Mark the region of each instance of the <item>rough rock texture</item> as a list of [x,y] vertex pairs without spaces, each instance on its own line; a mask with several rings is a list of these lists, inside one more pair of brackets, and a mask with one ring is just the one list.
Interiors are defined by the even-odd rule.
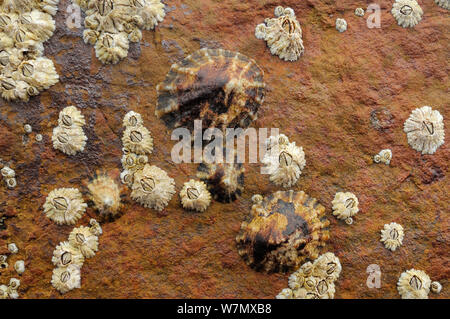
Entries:
[[[130,110],[140,112],[154,139],[155,149],[148,159],[174,177],[178,192],[184,183],[195,176],[196,164],[174,165],[170,159],[170,135],[163,123],[154,116],[157,84],[163,80],[172,63],[202,47],[222,48],[240,52],[256,60],[265,72],[266,98],[254,127],[277,127],[305,150],[307,164],[295,189],[302,190],[320,201],[327,209],[331,223],[331,238],[326,248],[340,258],[343,270],[336,284],[336,298],[399,298],[396,284],[401,273],[409,268],[421,269],[444,286],[440,295],[430,294],[430,298],[450,298],[450,270],[448,256],[450,238],[448,208],[450,150],[448,140],[432,155],[423,155],[409,147],[403,125],[412,109],[428,104],[442,113],[447,133],[450,126],[449,59],[450,15],[432,1],[421,1],[424,14],[422,22],[410,30],[399,27],[390,13],[392,1],[381,0],[381,29],[367,29],[365,18],[356,17],[353,12],[362,2],[351,0],[330,0],[284,1],[283,5],[293,8],[302,26],[305,54],[296,62],[285,62],[271,55],[265,43],[254,36],[255,26],[272,13],[279,1],[201,0],[166,0],[166,19],[153,31],[144,31],[142,44],[132,44],[129,56],[118,65],[105,67],[95,57],[94,49],[82,42],[82,29],[68,29],[65,23],[68,0],[61,0],[55,35],[45,44],[45,55],[53,58],[61,82],[26,103],[0,102],[0,158],[16,171],[18,186],[12,190],[0,185],[0,218],[6,215],[5,225],[0,224],[0,254],[7,253],[7,243],[16,242],[20,253],[9,257],[9,269],[0,271],[0,284],[6,284],[14,272],[12,265],[19,259],[25,260],[26,270],[21,276],[20,296],[24,298],[89,298],[218,297],[273,298],[285,286],[289,275],[258,273],[247,266],[237,253],[235,238],[244,217],[249,213],[252,194],[270,194],[278,189],[260,174],[260,165],[246,164],[245,191],[240,199],[230,204],[213,203],[205,213],[193,213],[182,210],[178,196],[174,196],[166,210],[160,213],[142,207],[127,197],[124,216],[104,225],[97,255],[85,262],[82,272],[81,287],[62,296],[50,284],[53,266],[51,260],[55,246],[66,239],[73,227],[56,225],[44,216],[42,206],[48,193],[56,187],[78,187],[99,169],[120,169],[122,118]],[[70,158],[51,147],[51,134],[60,110],[69,105],[78,106],[86,118],[85,132],[88,138],[85,151]],[[358,195],[360,211],[351,227],[331,216],[331,201],[337,191],[350,191]],[[379,239],[383,225],[391,222],[401,223],[406,231],[403,244],[395,253],[385,249]],[[381,269],[381,289],[368,289],[366,267],[377,263]],[[392,149],[393,157],[389,167],[372,163],[373,155],[385,148]],[[335,30],[334,23],[337,17],[347,19],[348,31],[341,34]],[[77,226],[86,224],[97,214],[89,207]],[[26,138],[23,131],[24,123],[32,124],[33,132]],[[44,135],[42,143],[34,141],[37,133]]]

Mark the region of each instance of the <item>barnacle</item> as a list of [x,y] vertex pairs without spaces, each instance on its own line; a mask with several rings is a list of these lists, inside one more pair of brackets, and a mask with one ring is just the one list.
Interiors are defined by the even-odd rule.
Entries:
[[340,31],[338,32],[343,32],[347,30],[347,24],[346,20],[341,18],[337,18],[336,21],[336,30]]
[[134,179],[134,171],[126,170],[125,170],[121,172],[120,177],[122,183],[130,187],[132,186]]
[[389,165],[392,158],[392,151],[389,149],[385,149],[381,151],[378,154],[374,156],[374,162],[377,163],[384,163],[385,165]]
[[357,214],[359,210],[358,205],[359,203],[357,197],[353,193],[347,192],[337,192],[332,202],[333,215],[342,220],[346,220]]
[[18,291],[17,291],[20,285],[20,280],[19,280],[15,278],[11,278],[7,289],[8,297],[11,299],[17,299],[19,296]]
[[8,287],[5,285],[0,285],[0,300],[3,299],[7,299],[9,298],[8,291]]
[[209,205],[211,201],[211,196],[204,182],[198,181],[192,179],[185,183],[180,193],[181,201],[184,209],[195,210],[202,212],[206,210]]
[[93,179],[87,186],[89,193],[89,198],[93,203],[95,208],[100,214],[104,218],[112,218],[116,217],[120,214],[122,206],[121,199],[121,192],[119,187],[115,180],[107,174],[101,174]]
[[51,283],[59,292],[63,294],[73,289],[81,287],[81,279],[80,268],[75,265],[69,265],[68,267],[60,268],[55,268],[53,271]]
[[304,52],[304,48],[302,38],[302,30],[293,10],[290,8],[284,8],[279,6],[275,8],[275,14],[276,18],[265,19],[265,22],[256,26],[255,33],[256,38],[265,40],[273,55],[277,55],[282,59],[286,61],[296,61]]
[[123,169],[129,171],[134,172],[143,168],[148,162],[148,157],[145,155],[140,155],[133,153],[127,153],[122,156],[121,161]]
[[59,114],[58,125],[61,127],[68,129],[72,128],[76,126],[81,127],[85,125],[86,123],[85,119],[81,112],[74,106],[68,106],[63,109]]
[[94,219],[90,219],[89,226],[90,224],[90,229],[91,233],[95,235],[95,236],[99,236],[103,234],[103,231],[101,225]]
[[46,216],[58,224],[64,224],[71,225],[75,224],[78,219],[83,215],[87,206],[83,201],[82,196],[79,190],[75,188],[60,188],[54,190],[49,193],[43,206]]
[[[267,140],[266,145],[269,150],[265,154],[263,158],[262,163],[266,165],[267,173],[270,174],[270,180],[276,184],[285,187],[290,187],[296,184],[306,163],[303,148],[296,146],[295,142],[291,143],[283,136],[275,136],[277,137],[272,137]],[[279,142],[275,144],[274,139]]]
[[124,117],[123,122],[123,126],[126,127],[137,127],[143,125],[143,123],[142,116],[138,113],[133,111],[129,111]]
[[126,128],[123,134],[122,141],[124,148],[131,152],[138,154],[150,154],[153,150],[153,139],[151,136],[149,131],[145,127],[141,125],[142,126],[133,127],[131,126]]
[[137,171],[134,175],[134,181],[132,187],[131,197],[145,207],[152,208],[160,211],[164,209],[172,197],[175,193],[175,183],[173,179],[169,177],[165,171],[153,165],[146,164],[142,170]]
[[276,299],[292,299],[293,297],[293,291],[289,288],[284,288],[276,297]]
[[435,0],[435,3],[441,7],[445,9],[450,10],[450,0]]
[[18,252],[18,248],[16,244],[15,243],[12,243],[8,244],[8,250],[9,250],[11,254],[17,254]]
[[13,178],[17,175],[15,175],[15,171],[9,167],[8,166],[4,166],[1,170],[1,175],[5,178]]
[[60,243],[55,249],[53,253],[52,262],[55,266],[63,268],[63,267],[67,267],[71,265],[74,265],[81,268],[84,262],[84,257],[79,249],[71,245],[66,241]]
[[20,274],[24,273],[25,269],[25,264],[23,260],[19,260],[14,264],[14,268],[18,274]]
[[416,0],[395,0],[391,12],[394,17],[397,21],[398,25],[405,27],[413,27],[421,21],[423,13],[423,11],[419,5]]
[[430,290],[431,281],[429,277],[425,272],[420,270],[411,269],[402,273],[398,281],[397,286],[398,291],[402,298],[403,299],[428,299],[428,295]]
[[179,62],[172,65],[164,81],[157,85],[157,106],[155,112],[156,116],[162,119],[169,128],[184,127],[193,130],[195,120],[202,120],[203,128],[246,128],[256,119],[258,110],[264,99],[265,85],[263,81],[263,70],[257,65],[255,61],[239,53],[220,49],[200,49]]
[[443,117],[437,110],[432,110],[432,108],[428,106],[424,106],[413,110],[411,114],[404,124],[404,131],[407,135],[409,145],[414,149],[424,154],[433,154],[444,142],[445,135]]
[[383,225],[385,229],[381,230],[381,237],[380,241],[383,242],[386,248],[392,250],[390,251],[395,251],[398,247],[402,245],[402,243],[404,236],[403,227],[400,225],[396,223],[392,222],[392,223]]
[[117,64],[121,59],[125,58],[128,54],[129,45],[129,41],[126,33],[122,32],[116,34],[104,33],[99,36],[98,40],[95,45],[96,56],[102,63],[107,64]]
[[364,9],[360,8],[356,8],[355,11],[355,15],[360,17],[364,16],[365,13]]
[[307,195],[302,191],[296,192],[292,191],[279,191],[268,196],[254,204],[248,217],[241,225],[241,229],[236,238],[238,252],[248,265],[257,270],[263,270],[267,272],[278,271],[284,272],[297,267],[308,258],[312,260],[318,257],[320,248],[324,246],[329,237],[329,233],[327,229],[329,222],[325,217],[325,208],[314,199]]
[[69,236],[69,241],[70,245],[80,250],[82,254],[85,258],[90,258],[94,256],[96,251],[98,251],[98,237],[92,233],[89,227],[82,226],[73,229]]
[[431,284],[430,288],[433,293],[438,294],[440,293],[442,289],[442,285],[438,282],[437,281],[433,281]]
[[58,126],[53,129],[52,139],[54,148],[59,150],[68,155],[74,155],[78,152],[82,152],[84,149],[86,144],[87,138],[82,128],[75,126],[70,129],[65,128],[60,126]]

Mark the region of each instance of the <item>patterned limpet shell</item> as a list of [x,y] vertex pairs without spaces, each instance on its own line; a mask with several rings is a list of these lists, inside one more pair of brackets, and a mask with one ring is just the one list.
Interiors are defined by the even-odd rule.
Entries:
[[450,0],[435,0],[435,3],[439,6],[445,9],[450,10]]
[[206,210],[210,204],[211,200],[211,195],[207,189],[205,182],[197,181],[192,179],[185,183],[180,193],[181,202],[183,207],[188,210],[195,210],[201,212]]
[[123,126],[126,127],[137,127],[143,125],[143,121],[141,115],[138,113],[133,111],[129,111],[124,117],[123,122]]
[[53,271],[51,283],[59,292],[63,294],[73,289],[81,287],[81,277],[80,268],[74,265],[69,265],[68,267],[60,268],[55,268]]
[[405,28],[408,27],[413,27],[419,23],[422,19],[423,11],[419,5],[416,0],[395,0],[391,12],[394,17],[397,21],[398,25],[399,25]]
[[98,237],[92,233],[89,227],[83,226],[79,226],[81,227],[74,228],[70,234],[68,239],[70,244],[74,247],[79,249],[85,258],[89,258],[93,257],[98,250]]
[[411,269],[402,273],[397,284],[397,288],[399,293],[403,299],[428,299],[428,295],[430,290],[431,282],[430,278],[425,272],[420,270]]
[[99,212],[101,217],[107,219],[112,219],[120,215],[122,206],[121,199],[121,192],[119,187],[115,180],[106,174],[101,174],[88,183],[87,188],[89,192],[88,195],[90,200],[93,204],[94,208]]
[[74,106],[68,106],[63,109],[59,114],[58,123],[59,126],[68,129],[72,128],[75,126],[81,127],[85,125],[86,123],[85,119],[81,112]]
[[389,149],[385,149],[381,151],[376,155],[374,157],[374,162],[377,163],[384,163],[385,165],[389,165],[392,158],[392,151]]
[[194,120],[202,120],[202,125],[204,129],[213,127],[221,129],[230,128],[247,128],[257,117],[257,112],[264,99],[265,84],[263,82],[263,70],[257,65],[255,61],[239,53],[220,49],[200,49],[172,66],[164,81],[157,85],[158,102],[155,112],[156,116],[162,119],[169,128],[185,127],[193,131],[194,127]]
[[414,149],[424,154],[433,154],[444,142],[445,135],[443,117],[437,110],[432,110],[432,108],[428,106],[424,106],[413,110],[409,118],[404,122],[404,132],[407,133],[408,144]]
[[148,157],[145,155],[140,155],[133,153],[128,153],[124,155],[123,155],[121,159],[122,166],[124,170],[126,170],[134,172],[143,168],[148,162]]
[[307,259],[313,260],[318,257],[320,249],[329,238],[329,233],[326,228],[330,223],[325,217],[325,208],[314,199],[306,195],[303,191],[297,192],[291,191],[279,191],[266,197],[260,202],[254,204],[247,219],[242,223],[240,232],[236,237],[238,252],[249,266],[257,270],[263,270],[267,272],[272,272],[276,271],[285,272],[297,267]]
[[75,188],[60,188],[54,190],[49,193],[43,206],[45,215],[59,225],[63,224],[70,225],[74,225],[79,220],[86,210],[87,206],[84,202],[81,194],[79,190]]
[[395,251],[398,247],[402,245],[403,237],[404,239],[404,234],[403,227],[395,222],[391,222],[393,223],[383,225],[385,229],[381,230],[381,237],[380,241],[383,242],[386,248],[392,250],[390,251]]
[[255,37],[258,39],[262,39],[266,41],[271,53],[278,56],[285,61],[296,61],[304,52],[304,48],[302,38],[302,30],[293,10],[290,8],[284,8],[280,6],[275,8],[275,14],[276,18],[266,18],[264,23],[257,25],[255,31]]
[[197,177],[201,180],[206,183],[208,189],[216,200],[220,202],[227,203],[234,201],[241,195],[244,189],[244,177],[245,169],[242,163],[238,163],[215,163],[209,164],[203,163],[199,164],[197,171]]
[[165,171],[157,167],[146,164],[142,170],[137,171],[134,175],[134,181],[132,187],[131,198],[145,207],[151,208],[160,211],[164,209],[168,204],[170,200],[175,193],[175,183],[173,179],[169,177]]
[[337,192],[332,202],[333,215],[342,220],[347,220],[345,221],[349,224],[353,223],[353,219],[349,219],[353,216],[357,214],[359,210],[358,205],[359,203],[357,197],[353,193],[347,192]]
[[127,127],[123,134],[122,141],[124,148],[131,152],[138,154],[148,154],[152,153],[153,149],[153,139],[150,134],[149,130],[142,126],[136,127]]
[[75,126],[70,129],[66,129],[57,125],[53,130],[52,138],[53,146],[56,149],[68,155],[75,155],[76,153],[84,151],[85,146],[86,144],[87,138],[82,128]]
[[60,243],[55,249],[53,253],[52,261],[55,266],[63,268],[72,265],[74,265],[81,268],[84,262],[84,257],[79,249],[71,245],[66,241]]

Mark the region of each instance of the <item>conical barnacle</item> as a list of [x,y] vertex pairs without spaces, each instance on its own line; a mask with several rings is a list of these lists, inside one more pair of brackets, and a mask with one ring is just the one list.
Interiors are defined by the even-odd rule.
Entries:
[[355,11],[355,15],[361,17],[363,17],[365,13],[364,9],[362,8],[356,8]]
[[407,135],[409,145],[414,149],[424,154],[433,154],[444,142],[445,135],[443,117],[437,110],[432,110],[432,108],[428,106],[424,106],[413,110],[411,114],[404,124],[404,131]]
[[162,119],[169,128],[185,127],[193,131],[195,120],[201,120],[204,128],[217,128],[221,129],[242,127],[246,128],[256,119],[258,110],[264,99],[265,85],[263,81],[263,70],[257,65],[255,61],[239,53],[220,49],[200,49],[179,62],[172,65],[164,81],[157,85],[158,102],[155,112],[156,116]]
[[121,199],[121,192],[119,187],[115,180],[106,174],[101,174],[94,179],[88,183],[87,187],[89,191],[89,197],[93,204],[95,209],[98,211],[103,218],[112,218],[116,217],[120,214],[122,206]]
[[68,239],[70,244],[74,247],[80,250],[82,254],[85,258],[89,258],[93,257],[98,250],[98,237],[92,233],[89,227],[83,226],[79,226],[81,227],[74,228],[70,234]]
[[58,4],[60,0],[42,0],[38,1],[38,3],[39,7],[40,5],[41,10],[53,16],[55,15],[58,10]]
[[296,184],[306,163],[303,148],[296,146],[295,142],[291,143],[284,141],[282,137],[278,136],[274,138],[280,140],[283,142],[277,144],[270,140],[266,142],[266,146],[270,146],[270,150],[266,152],[263,158],[262,163],[266,165],[267,173],[270,174],[270,180],[277,185],[285,187],[290,187]]
[[120,176],[121,182],[129,187],[131,187],[133,183],[134,179],[134,171],[126,170],[125,170],[121,172]]
[[16,299],[19,297],[18,290],[18,289],[20,285],[20,280],[15,278],[11,278],[7,289],[8,297],[11,299]]
[[435,0],[435,3],[439,6],[445,9],[450,10],[450,0]]
[[38,57],[38,58],[25,61],[19,66],[17,72],[15,72],[13,76],[16,80],[20,80],[25,82],[34,87],[40,91],[47,89],[59,82],[59,76],[57,73],[52,60],[44,57]]
[[90,230],[93,235],[98,236],[102,235],[103,233],[103,231],[101,225],[94,219],[90,219],[89,226],[90,224]]
[[397,288],[399,293],[403,299],[428,299],[428,295],[430,290],[431,281],[429,277],[425,272],[420,270],[411,269],[402,273],[397,284]]
[[5,285],[0,285],[0,300],[3,299],[7,299],[9,298],[8,291],[8,287]]
[[82,152],[84,149],[86,144],[87,138],[82,128],[75,126],[70,129],[63,128],[63,127],[58,126],[53,129],[52,139],[54,148],[68,155],[74,155],[78,152]]
[[153,140],[148,129],[141,125],[141,126],[132,127],[132,126],[126,128],[123,134],[122,141],[124,148],[131,152],[138,154],[148,154],[152,153],[153,149]]
[[71,245],[66,241],[61,243],[54,249],[52,260],[53,264],[57,267],[64,268],[73,265],[78,266],[76,267],[81,268],[84,262],[84,257],[79,249]]
[[181,202],[184,208],[190,210],[196,210],[200,212],[205,211],[210,204],[211,200],[211,196],[204,182],[198,181],[192,179],[185,183],[180,193]]
[[385,149],[381,151],[378,154],[374,156],[374,162],[377,163],[384,163],[385,165],[389,165],[392,158],[392,151],[389,149]]
[[279,299],[292,299],[293,297],[293,292],[292,290],[288,288],[285,288],[274,298]]
[[100,34],[101,33],[95,30],[87,29],[83,31],[83,39],[86,44],[88,44],[95,45],[99,38]]
[[128,37],[126,33],[121,32],[116,34],[108,33],[104,33],[100,35],[98,40],[95,45],[96,56],[102,63],[107,64],[116,64],[123,59],[128,55],[129,43]]
[[422,19],[423,11],[419,5],[416,0],[395,0],[391,12],[394,17],[397,21],[398,25],[405,27],[413,27],[419,23]]
[[143,29],[148,30],[154,29],[156,25],[164,19],[165,15],[164,4],[159,0],[130,0],[131,3],[140,11],[139,14],[143,21]]
[[131,198],[146,207],[161,211],[167,206],[170,200],[175,193],[175,183],[173,179],[169,177],[165,171],[153,165],[146,164],[142,170],[138,170],[134,175],[134,181],[132,187]]
[[123,126],[126,127],[137,127],[143,125],[143,123],[142,116],[138,113],[133,111],[129,111],[124,117],[123,122]]
[[357,214],[359,210],[358,205],[359,203],[357,197],[353,193],[347,192],[337,192],[332,202],[333,215],[337,217],[338,219],[345,220]]
[[248,265],[257,270],[263,270],[267,272],[278,271],[284,272],[297,267],[308,258],[312,260],[318,257],[320,249],[330,237],[327,228],[329,222],[325,217],[325,208],[314,199],[306,195],[303,191],[297,192],[292,191],[279,191],[264,198],[262,202],[253,205],[247,220],[242,223],[240,232],[236,237],[238,252]]
[[129,171],[134,172],[143,168],[148,162],[148,157],[145,155],[140,155],[133,153],[127,153],[122,156],[121,161],[123,169]]
[[39,42],[44,42],[48,40],[53,34],[55,30],[55,22],[50,14],[43,12],[39,10],[33,10],[29,13],[23,14],[18,17],[21,25],[23,25],[26,30],[34,35],[34,39]]
[[386,248],[392,250],[390,251],[395,251],[398,247],[402,245],[402,243],[404,236],[403,227],[400,225],[396,223],[392,222],[392,223],[383,225],[385,229],[381,230],[381,237],[380,241],[383,242]]
[[56,223],[60,225],[62,224],[71,225],[75,224],[81,217],[84,213],[86,209],[87,205],[83,201],[82,195],[78,189],[74,188],[60,188],[54,190],[49,193],[43,206],[45,215]]
[[9,77],[5,78],[0,76],[0,91],[3,98],[8,101],[21,100],[27,102],[31,95],[36,95],[35,92],[26,82],[18,80],[17,81]]
[[206,183],[208,189],[216,200],[226,203],[234,201],[242,194],[244,187],[244,177],[245,169],[242,163],[212,163],[210,164],[202,163],[198,166],[197,173],[197,177]]
[[343,32],[347,30],[347,24],[346,20],[341,18],[337,18],[336,21],[336,30],[337,30],[342,33]]
[[433,281],[431,284],[430,288],[433,293],[438,294],[440,293],[442,289],[442,285],[438,282],[437,281]]
[[304,48],[302,38],[302,30],[293,10],[290,8],[284,8],[280,6],[275,8],[275,14],[276,18],[266,19],[265,22],[256,26],[255,33],[256,38],[265,40],[272,54],[277,56],[286,61],[296,61],[304,52]]
[[52,278],[51,282],[54,288],[56,288],[59,292],[63,294],[67,292],[76,288],[81,288],[81,277],[80,268],[75,265],[70,265],[67,267],[59,268],[55,268],[53,271]]
[[340,263],[339,258],[332,253],[328,252],[316,259],[313,263],[311,271],[311,275],[317,277],[331,281],[336,281],[338,278],[342,270],[342,267]]
[[63,109],[59,114],[58,123],[59,126],[64,128],[69,129],[75,126],[81,127],[85,125],[86,123],[85,119],[81,112],[74,106],[68,106]]

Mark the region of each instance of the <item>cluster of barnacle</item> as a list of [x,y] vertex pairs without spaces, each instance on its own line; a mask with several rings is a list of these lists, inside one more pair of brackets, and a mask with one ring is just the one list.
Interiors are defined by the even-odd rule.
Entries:
[[278,186],[287,187],[292,187],[297,183],[302,171],[306,164],[305,155],[302,147],[296,146],[296,142],[290,142],[287,136],[283,134],[275,136],[270,136],[266,141],[266,152],[263,158],[262,163],[265,165],[266,173],[270,175],[270,181],[271,181]]
[[[20,280],[16,278],[11,278],[8,285],[0,285],[0,299],[15,299],[19,298],[18,289],[20,285]],[[14,265],[14,268],[20,276],[25,270],[25,264],[23,260],[17,260]],[[9,266],[7,262],[8,256],[6,255],[0,255],[0,268],[5,270]],[[9,243],[8,246],[8,250],[10,254],[17,254],[19,251],[15,243]]]
[[142,33],[140,29],[149,30],[154,29],[157,24],[162,21],[165,15],[164,4],[159,0],[72,0],[85,11],[86,17],[84,21],[85,29],[83,35],[84,41],[94,46],[97,58],[104,64],[116,64],[127,56],[130,42],[139,42],[142,38]]
[[378,154],[374,156],[374,159],[373,159],[375,163],[382,163],[386,165],[389,165],[392,158],[392,151],[389,149],[383,149],[385,150],[381,150]]
[[84,150],[87,139],[82,127],[86,124],[84,116],[81,113],[75,106],[67,106],[59,113],[58,124],[53,130],[52,139],[54,148],[68,155],[73,155]]
[[276,297],[278,299],[333,299],[335,291],[335,282],[338,278],[342,269],[339,259],[332,252],[327,252],[319,257],[313,262],[306,262],[296,271],[290,275],[288,283],[289,287],[282,290]]
[[11,189],[16,187],[17,185],[15,171],[8,166],[5,165],[0,171],[4,181],[7,187]]
[[92,258],[98,250],[98,238],[102,233],[102,229],[100,225],[95,219],[90,219],[89,226],[81,226],[73,229],[69,236],[68,241],[60,242],[53,252],[52,262],[56,267],[53,272],[51,283],[59,292],[63,294],[73,289],[81,287],[81,268],[83,265],[85,258]]
[[337,217],[338,219],[343,220],[350,226],[353,222],[353,217],[357,214],[359,210],[358,205],[359,203],[357,197],[353,193],[349,192],[337,192],[332,202],[333,215]]
[[55,23],[52,16],[56,13],[59,0],[40,1],[32,0],[24,0],[22,1],[2,1],[0,5],[0,95],[7,100],[17,100],[28,101],[30,97],[37,95],[59,81],[59,77],[51,60],[43,56],[44,52],[43,43],[51,37],[55,29]]
[[423,271],[414,269],[410,269],[402,273],[398,280],[397,287],[399,293],[403,299],[428,299],[428,295],[431,289],[432,292],[437,294],[441,292],[442,286],[439,282],[436,281],[432,282],[427,274]]

